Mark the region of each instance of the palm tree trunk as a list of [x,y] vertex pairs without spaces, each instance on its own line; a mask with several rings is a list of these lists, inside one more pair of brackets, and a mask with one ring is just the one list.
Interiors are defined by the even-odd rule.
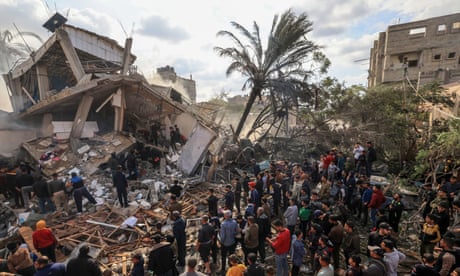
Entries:
[[241,118],[239,122],[233,138],[235,142],[238,138],[239,138],[240,134],[248,116],[251,109],[253,105],[258,94],[256,90],[252,89],[248,100],[247,102]]

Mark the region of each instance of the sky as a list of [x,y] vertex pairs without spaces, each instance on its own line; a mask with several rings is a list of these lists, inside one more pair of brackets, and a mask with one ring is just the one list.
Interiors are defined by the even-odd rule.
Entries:
[[[244,80],[238,73],[227,77],[225,73],[230,61],[217,55],[213,48],[217,46],[226,47],[232,46],[231,42],[215,35],[222,29],[237,33],[230,24],[233,20],[251,30],[255,21],[261,29],[262,43],[266,45],[268,31],[271,26],[274,15],[281,14],[290,8],[297,13],[305,12],[313,23],[313,30],[307,38],[324,47],[322,50],[332,63],[328,75],[336,78],[347,86],[357,84],[366,85],[369,53],[375,39],[390,25],[460,12],[460,0],[345,0],[283,0],[243,0],[222,1],[216,0],[181,1],[177,0],[158,1],[146,0],[81,0],[77,1],[65,0],[0,0],[0,33],[6,30],[14,31],[16,26],[21,31],[34,32],[46,40],[51,34],[41,26],[53,14],[57,11],[68,18],[67,23],[115,39],[120,45],[124,45],[125,38],[129,36],[133,38],[132,52],[137,56],[136,64],[140,72],[148,78],[155,72],[156,68],[168,65],[173,66],[178,75],[187,78],[191,76],[196,81],[198,101],[203,101],[219,94],[224,91],[232,95],[245,94],[249,91],[242,91]],[[9,100],[2,83],[0,83],[0,109],[9,110]],[[33,39],[25,38],[29,45],[38,47],[37,42]]]

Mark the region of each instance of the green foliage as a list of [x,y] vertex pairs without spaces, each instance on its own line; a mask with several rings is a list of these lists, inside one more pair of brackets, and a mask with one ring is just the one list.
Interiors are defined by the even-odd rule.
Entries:
[[275,118],[279,111],[293,105],[297,105],[299,95],[311,92],[306,82],[312,74],[312,67],[307,69],[306,65],[321,61],[319,72],[325,72],[330,63],[323,54],[317,53],[319,46],[307,39],[307,35],[312,31],[312,24],[306,13],[296,14],[291,10],[287,10],[280,16],[275,14],[265,49],[262,43],[258,24],[254,21],[252,32],[236,22],[231,22],[232,26],[240,33],[241,38],[229,31],[219,31],[217,36],[223,36],[231,39],[233,46],[229,47],[214,47],[220,57],[230,58],[231,62],[226,71],[227,75],[237,72],[247,78],[242,89],[250,88],[250,92],[248,101],[238,126],[235,131],[235,136],[239,137],[240,133],[253,104],[256,98],[264,94],[269,96],[272,109],[272,113]]

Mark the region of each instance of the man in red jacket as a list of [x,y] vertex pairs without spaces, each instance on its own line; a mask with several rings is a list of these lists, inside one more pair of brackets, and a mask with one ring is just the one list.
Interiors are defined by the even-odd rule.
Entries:
[[374,185],[373,187],[373,191],[372,195],[371,200],[368,205],[368,209],[369,207],[371,211],[370,213],[371,217],[372,225],[373,228],[376,228],[376,218],[377,210],[385,203],[386,199],[379,185]]
[[276,275],[287,276],[289,275],[289,268],[287,259],[287,255],[289,251],[290,247],[291,236],[289,230],[283,226],[283,223],[278,219],[273,222],[273,224],[278,233],[278,235],[273,239],[266,238],[266,241],[271,245],[275,252],[276,269],[277,271]]

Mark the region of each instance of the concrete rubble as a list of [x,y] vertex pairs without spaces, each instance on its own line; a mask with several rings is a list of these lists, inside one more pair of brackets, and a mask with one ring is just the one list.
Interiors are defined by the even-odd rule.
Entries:
[[[5,242],[13,240],[21,236],[36,254],[31,237],[36,220],[45,219],[59,240],[58,261],[63,262],[75,254],[83,243],[89,244],[101,267],[125,275],[130,263],[130,255],[135,251],[146,253],[152,245],[151,235],[157,223],[162,223],[164,234],[172,232],[170,213],[166,207],[169,200],[168,188],[176,178],[185,190],[179,201],[182,206],[182,215],[188,222],[188,233],[187,246],[192,247],[196,238],[199,217],[203,215],[207,208],[203,203],[209,187],[214,187],[218,196],[223,197],[223,185],[207,183],[206,177],[215,183],[230,180],[230,172],[216,168],[216,163],[223,149],[224,139],[218,138],[219,126],[198,108],[189,107],[181,97],[184,92],[173,88],[148,83],[145,77],[138,73],[133,65],[136,57],[131,54],[132,39],[128,37],[123,48],[114,40],[64,23],[52,29],[50,38],[29,58],[18,64],[4,76],[14,111],[3,119],[10,125],[0,125],[1,140],[15,142],[1,146],[0,156],[18,156],[0,165],[12,171],[13,162],[25,161],[48,179],[55,173],[66,182],[73,171],[83,177],[86,186],[97,202],[94,206],[85,199],[83,203],[83,214],[77,216],[73,198],[69,199],[70,212],[60,211],[46,215],[39,215],[36,198],[31,201],[31,211],[14,213],[5,199],[0,210],[0,239]],[[113,152],[122,159],[132,150],[137,150],[139,176],[138,180],[129,180],[128,208],[120,208],[112,182],[110,169],[107,163]],[[168,138],[172,127],[177,127],[188,142],[171,144]],[[151,155],[142,156],[142,151],[147,148],[161,161],[154,166]],[[154,129],[157,124],[158,141],[154,141]],[[193,80],[187,80],[191,90],[195,89]],[[30,78],[37,80],[29,82]]]

